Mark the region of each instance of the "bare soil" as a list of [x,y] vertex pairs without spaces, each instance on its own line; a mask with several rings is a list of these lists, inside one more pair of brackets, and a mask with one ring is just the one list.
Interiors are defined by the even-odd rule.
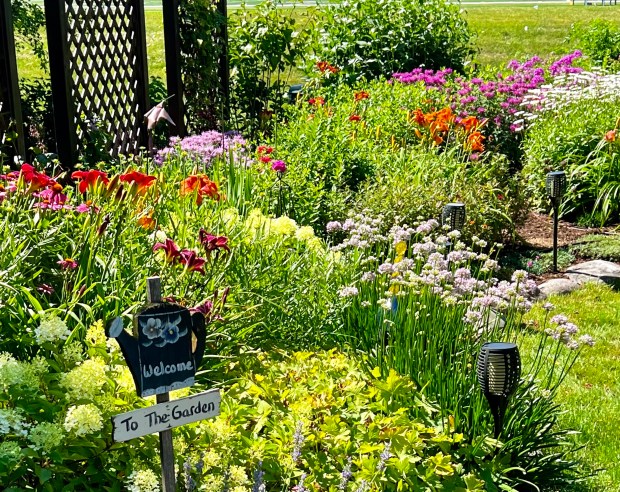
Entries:
[[[518,237],[523,247],[545,249],[549,249],[553,247],[553,220],[552,216],[531,212],[522,226],[517,228]],[[607,232],[614,228],[593,228],[579,227],[572,223],[560,220],[558,228],[558,247],[564,247],[569,245],[586,235]]]

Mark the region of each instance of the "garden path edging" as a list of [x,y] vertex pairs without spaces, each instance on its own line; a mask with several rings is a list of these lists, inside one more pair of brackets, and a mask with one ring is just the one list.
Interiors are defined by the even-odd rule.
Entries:
[[601,260],[594,260],[574,265],[568,268],[565,273],[566,278],[557,278],[551,279],[539,285],[539,289],[541,294],[540,298],[545,298],[553,294],[566,294],[578,289],[585,283],[590,282],[604,283],[610,285],[615,288],[620,288],[620,265],[612,262]]

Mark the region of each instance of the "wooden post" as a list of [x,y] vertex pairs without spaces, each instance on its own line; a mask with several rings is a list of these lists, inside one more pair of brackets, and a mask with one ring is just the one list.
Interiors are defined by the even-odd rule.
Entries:
[[148,132],[146,124],[144,120],[144,115],[150,109],[149,94],[149,86],[148,63],[145,18],[144,4],[143,0],[136,0],[133,4],[133,17],[132,21],[134,25],[136,65],[135,63],[137,86],[137,95],[139,108],[135,118],[142,125],[140,126],[139,145],[146,147],[148,144]]
[[74,104],[72,94],[70,71],[70,54],[67,39],[67,21],[64,6],[64,0],[45,0],[46,27],[48,42],[49,61],[54,112],[55,131],[57,150],[60,161],[65,167],[72,168],[77,161],[78,154],[77,149],[77,129]]
[[170,134],[184,137],[186,133],[185,116],[184,91],[181,67],[181,51],[179,31],[179,0],[162,0],[165,44],[166,75],[167,93],[171,99],[168,105],[170,115],[176,126],[170,126]]
[[18,136],[17,143],[17,152],[25,159],[24,130],[22,119],[21,104],[18,80],[12,16],[11,4],[10,0],[0,0],[0,75],[0,107],[4,101],[5,106],[0,109],[0,121],[2,118],[2,112],[7,111],[7,104],[10,115],[15,121]]
[[[162,486],[163,492],[176,492],[176,479],[174,459],[174,453],[172,437],[172,430],[166,430],[159,433],[160,437],[160,456],[162,468]],[[152,304],[161,302],[161,282],[159,277],[151,277],[147,279],[147,301]],[[171,400],[168,392],[156,396],[157,403],[165,403]]]
[[230,78],[228,52],[228,19],[227,0],[218,0],[217,9],[221,17],[222,24],[219,32],[221,48],[221,55],[219,61],[219,76],[223,108],[223,113],[222,130],[225,130],[225,124],[230,118]]

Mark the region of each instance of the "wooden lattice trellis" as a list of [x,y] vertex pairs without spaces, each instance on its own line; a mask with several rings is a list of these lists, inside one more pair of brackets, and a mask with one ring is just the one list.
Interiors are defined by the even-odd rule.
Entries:
[[15,128],[18,132],[17,151],[24,156],[23,130],[19,90],[17,73],[15,48],[12,21],[10,0],[0,0],[0,138],[2,132],[7,129],[10,120],[15,122]]
[[101,128],[111,137],[113,144],[112,154],[125,153],[134,153],[147,142],[143,115],[148,111],[148,79],[143,0],[108,0],[86,1],[64,0],[45,0],[45,4],[58,152],[62,163],[71,167],[75,162],[89,126],[97,120]]

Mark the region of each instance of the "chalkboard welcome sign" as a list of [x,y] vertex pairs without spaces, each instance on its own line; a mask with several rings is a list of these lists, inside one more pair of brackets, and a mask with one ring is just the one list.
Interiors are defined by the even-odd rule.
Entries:
[[161,394],[174,390],[193,385],[197,366],[201,363],[205,347],[205,317],[200,313],[191,314],[187,308],[172,303],[159,303],[143,309],[134,319],[134,337],[124,330],[122,319],[117,317],[112,323],[108,331],[109,337],[117,339],[135,382],[138,394],[143,397]]

